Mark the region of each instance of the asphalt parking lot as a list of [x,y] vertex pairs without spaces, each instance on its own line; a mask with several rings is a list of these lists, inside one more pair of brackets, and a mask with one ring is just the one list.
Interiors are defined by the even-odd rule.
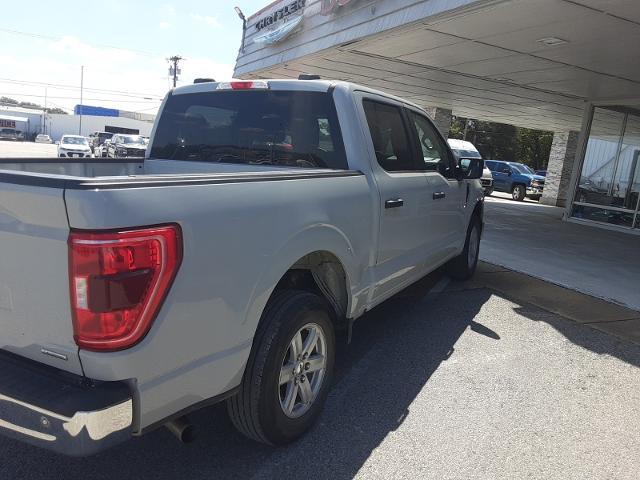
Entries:
[[0,141],[0,158],[14,157],[27,158],[31,157],[35,158],[46,157],[57,157],[57,146],[54,144],[43,144],[31,142],[22,142]]
[[357,321],[352,346],[340,345],[336,383],[320,423],[305,438],[287,448],[275,449],[253,443],[235,432],[221,405],[206,409],[192,416],[201,433],[195,444],[181,445],[166,429],[158,430],[92,458],[80,459],[62,457],[0,437],[0,478],[67,479],[277,478],[385,478],[484,479],[507,478],[574,479],[637,479],[640,463],[640,347],[523,302],[511,300],[494,291],[471,284],[449,284],[436,273]]

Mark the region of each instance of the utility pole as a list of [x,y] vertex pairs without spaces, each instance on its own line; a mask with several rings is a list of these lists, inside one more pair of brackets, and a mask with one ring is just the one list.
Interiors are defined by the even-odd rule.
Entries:
[[172,65],[170,68],[170,74],[172,74],[173,78],[173,87],[175,88],[177,85],[177,78],[179,71],[178,67],[179,63],[179,62],[183,60],[183,57],[177,55],[169,58],[168,60]]
[[84,79],[83,81],[84,75],[84,66],[81,66],[81,79],[80,92],[79,123],[79,130],[78,135],[82,135],[82,123],[83,103],[83,87]]
[[44,105],[43,120],[43,124],[42,133],[46,135],[46,131],[47,111],[47,105],[48,93],[48,89],[49,88],[45,87],[45,96]]

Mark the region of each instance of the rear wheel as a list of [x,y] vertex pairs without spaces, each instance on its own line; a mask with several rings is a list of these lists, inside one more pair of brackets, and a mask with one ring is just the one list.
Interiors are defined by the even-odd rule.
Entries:
[[321,413],[332,379],[335,351],[335,340],[331,308],[323,298],[311,293],[299,291],[289,291],[280,294],[270,302],[265,311],[254,340],[254,345],[248,361],[239,393],[227,401],[228,413],[236,428],[248,438],[261,442],[276,445],[288,444],[309,430]]
[[523,201],[526,195],[526,190],[525,186],[520,184],[517,184],[513,186],[512,191],[512,196],[513,200],[519,201]]
[[447,267],[448,273],[454,280],[466,280],[470,278],[474,275],[477,265],[479,257],[479,253],[481,233],[481,220],[475,214],[472,218],[468,229],[464,248],[461,254],[450,261]]

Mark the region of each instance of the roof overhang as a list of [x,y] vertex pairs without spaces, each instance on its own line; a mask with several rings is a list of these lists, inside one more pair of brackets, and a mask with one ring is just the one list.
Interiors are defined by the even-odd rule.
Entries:
[[[316,73],[325,78],[351,81],[387,91],[422,105],[450,108],[456,115],[555,131],[578,130],[581,126],[585,102],[617,104],[640,103],[640,1],[631,0],[425,0],[402,6],[392,0],[337,2],[333,0],[307,1],[302,13],[304,18],[299,31],[277,43],[269,45],[253,43],[252,39],[259,33],[255,26],[262,18],[286,7],[292,0],[276,2],[248,20],[244,53],[239,54],[235,76],[242,78],[295,78],[301,73]],[[323,14],[322,9],[327,4],[336,4],[331,12]],[[272,28],[288,19],[276,15]]]

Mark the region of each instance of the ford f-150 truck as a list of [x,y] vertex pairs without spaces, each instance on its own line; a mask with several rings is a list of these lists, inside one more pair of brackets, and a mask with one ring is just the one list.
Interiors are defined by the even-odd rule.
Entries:
[[482,160],[456,158],[423,109],[400,99],[353,84],[320,80],[255,80],[191,85],[172,90],[163,102],[145,159],[0,159],[0,398],[0,434],[71,455],[89,455],[164,424],[185,440],[194,433],[184,414],[223,399],[235,426],[250,438],[273,445],[287,444],[307,431],[319,415],[332,381],[337,327],[349,328],[356,318],[445,263],[452,278],[470,278],[476,267],[483,221]]

